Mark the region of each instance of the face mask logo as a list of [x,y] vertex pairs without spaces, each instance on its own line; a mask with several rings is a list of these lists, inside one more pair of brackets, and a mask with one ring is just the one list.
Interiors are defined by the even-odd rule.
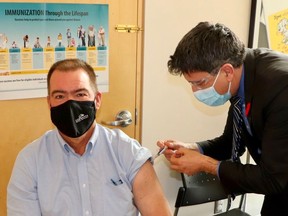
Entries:
[[229,82],[228,92],[222,95],[221,95],[215,90],[214,86],[217,80],[220,73],[220,69],[219,71],[214,82],[212,86],[208,88],[199,90],[195,92],[194,91],[194,96],[200,101],[210,106],[217,106],[225,104],[231,97],[230,89],[231,85],[231,82]]
[[67,136],[74,138],[79,137],[85,133],[89,129],[93,123],[95,119],[96,113],[95,105],[94,101],[79,101],[69,100],[64,103],[60,105],[55,107],[51,107],[50,112],[52,121],[59,131],[60,131]]

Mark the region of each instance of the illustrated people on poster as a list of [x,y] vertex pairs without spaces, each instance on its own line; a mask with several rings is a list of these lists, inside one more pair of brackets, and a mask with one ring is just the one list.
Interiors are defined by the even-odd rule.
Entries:
[[68,28],[66,33],[67,39],[67,47],[70,47],[71,45],[71,37],[72,35],[70,29]]
[[16,41],[13,41],[11,47],[13,48],[17,48],[17,44]]
[[105,31],[103,27],[104,26],[100,26],[99,30],[98,31],[98,40],[99,46],[105,46]]
[[62,35],[60,32],[57,37],[58,45],[60,48],[62,45]]
[[27,48],[29,43],[29,36],[27,35],[26,34],[23,38],[24,48]]
[[89,47],[95,46],[95,29],[94,25],[90,25],[88,28],[88,46],[91,46]]
[[7,48],[8,38],[4,33],[2,36],[3,40],[2,38],[2,44],[1,48],[4,49],[6,49]]
[[279,32],[283,35],[283,39],[282,42],[287,45],[288,45],[288,19],[284,18],[278,23],[278,32]]
[[37,37],[34,44],[34,48],[41,48],[40,39],[41,38]]
[[86,37],[86,33],[84,28],[81,24],[80,29],[81,40],[82,46],[86,46],[85,37]]
[[47,36],[47,40],[46,47],[51,47],[51,37],[49,36]]
[[80,25],[77,29],[77,38],[78,42],[77,40],[78,46],[78,47],[82,46],[81,37],[81,29]]
[[74,36],[71,40],[71,47],[75,47],[76,46],[76,42]]

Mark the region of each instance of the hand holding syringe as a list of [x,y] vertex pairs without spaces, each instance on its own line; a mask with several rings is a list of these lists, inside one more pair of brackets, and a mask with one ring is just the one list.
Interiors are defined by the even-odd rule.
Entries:
[[166,159],[167,157],[168,161],[173,154],[175,157],[179,157],[183,156],[181,154],[177,154],[177,150],[180,148],[184,148],[188,149],[195,150],[199,151],[198,146],[196,143],[185,143],[180,141],[174,140],[159,140],[157,143],[157,144],[160,148],[160,149],[157,154],[153,157],[153,161],[154,160],[159,156],[164,153],[165,153]]
[[168,147],[166,146],[165,146],[159,150],[157,154],[153,157],[153,160],[155,160],[155,159],[166,151]]

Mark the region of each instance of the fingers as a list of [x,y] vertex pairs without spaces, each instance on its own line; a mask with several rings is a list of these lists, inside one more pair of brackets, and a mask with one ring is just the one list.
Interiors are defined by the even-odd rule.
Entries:
[[174,150],[168,149],[164,152],[164,154],[166,158],[166,159],[170,161],[170,159],[174,154]]
[[167,148],[164,153],[165,156],[169,161],[171,157],[174,153],[175,151],[175,149],[173,145],[170,141],[164,141],[164,146],[168,147]]
[[185,165],[183,164],[181,156],[180,157],[175,154],[175,155],[172,156],[170,160],[170,169],[171,169],[177,172],[182,173],[186,173],[187,175],[187,170],[185,169]]
[[164,148],[166,146],[167,146],[169,150],[170,147],[168,146],[170,146],[168,142],[165,140],[160,140],[162,141],[157,141],[156,145],[157,143],[157,145],[160,149],[160,150]]
[[165,141],[163,140],[158,140],[160,141],[156,141],[158,142],[156,143],[159,148],[164,148],[165,144]]
[[180,157],[182,153],[181,151],[180,154],[176,153],[176,156],[175,153],[176,152],[178,152],[177,150],[182,147],[183,147],[182,143],[178,141],[172,140],[160,140],[158,141],[157,142],[157,146],[161,149],[165,147],[166,145],[168,148],[169,149],[165,150],[164,154],[166,158],[166,159],[170,161],[170,159],[173,155],[176,157]]
[[173,151],[173,153],[170,157],[170,161],[169,159],[171,167],[171,168],[177,171],[178,171],[177,167],[180,166],[181,166],[181,157],[184,156],[184,153],[178,150],[179,151]]
[[166,146],[170,149],[173,149],[174,150],[179,148],[179,146],[177,145],[175,140],[159,140],[161,141],[157,141],[157,145],[158,147],[163,148],[165,146]]

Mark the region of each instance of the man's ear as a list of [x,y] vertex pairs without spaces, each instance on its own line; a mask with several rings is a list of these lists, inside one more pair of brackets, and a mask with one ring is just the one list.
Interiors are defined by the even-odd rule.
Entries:
[[99,109],[101,105],[102,93],[98,91],[97,92],[95,98],[95,108],[98,110]]
[[233,66],[231,64],[227,63],[222,66],[222,70],[225,74],[227,78],[227,81],[230,82],[233,80],[235,70]]
[[47,103],[49,110],[51,108],[50,97],[48,94],[47,99]]

